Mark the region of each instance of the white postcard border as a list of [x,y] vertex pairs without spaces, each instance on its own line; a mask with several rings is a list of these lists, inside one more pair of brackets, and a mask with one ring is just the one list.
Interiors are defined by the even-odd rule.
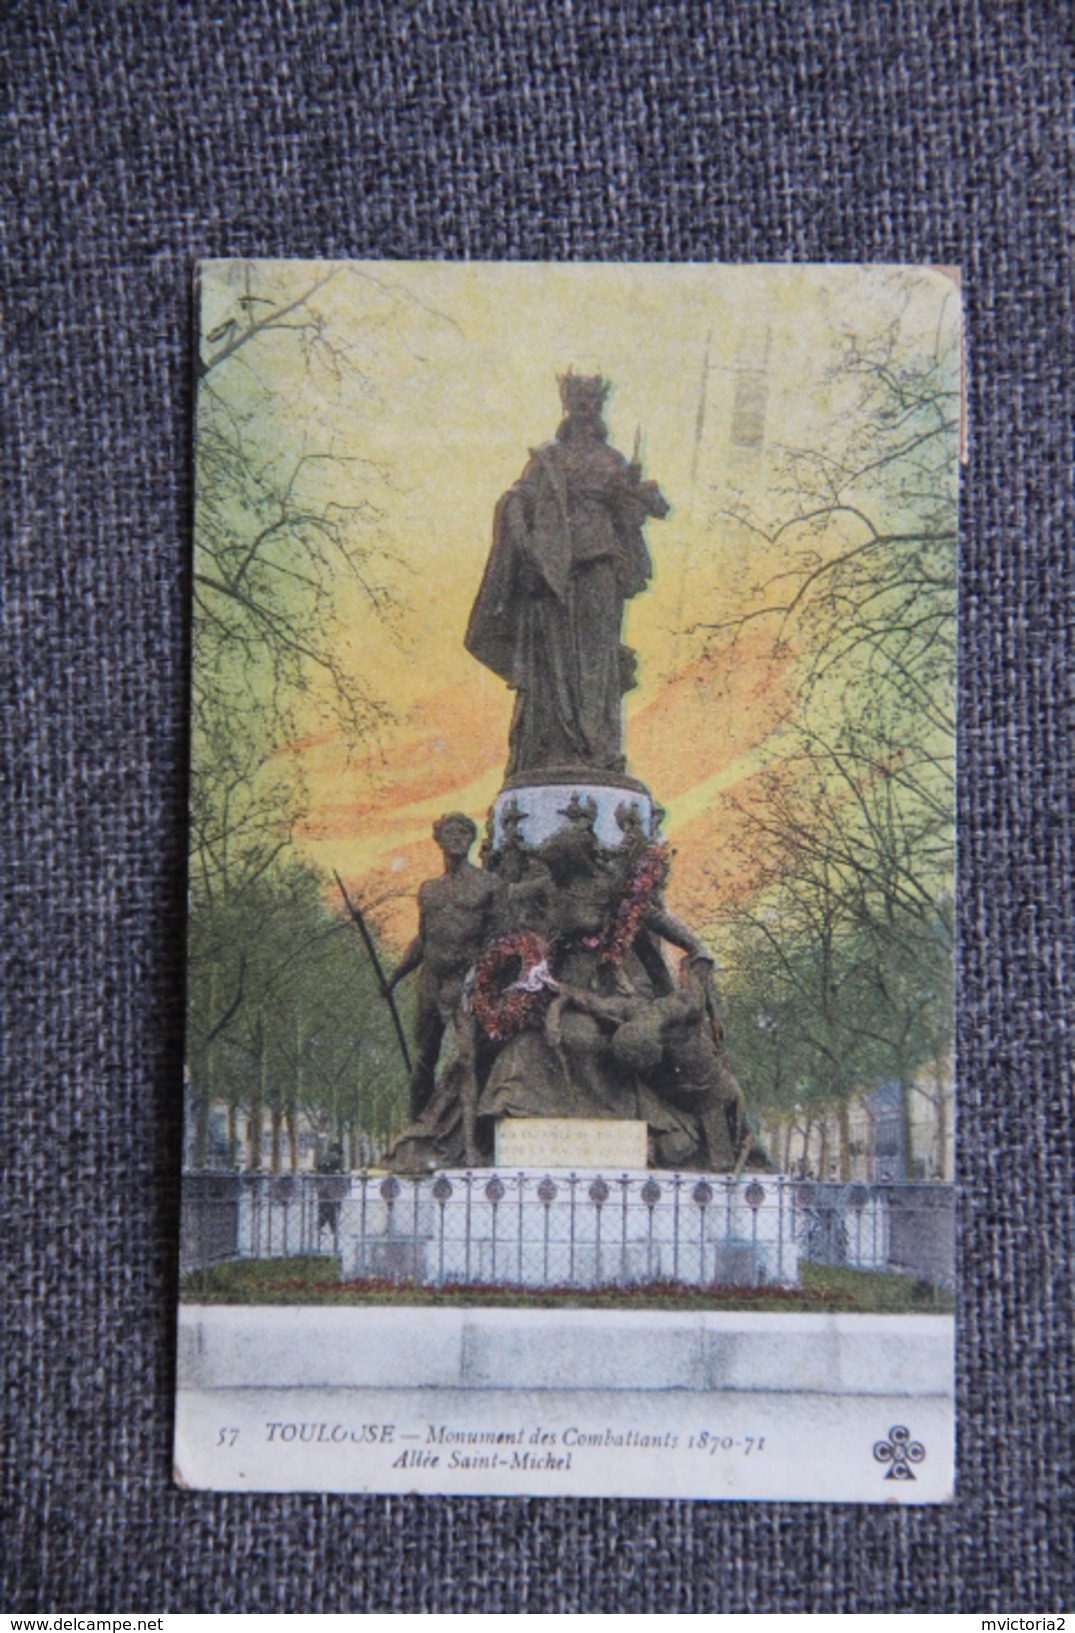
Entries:
[[180,1311],[176,1447],[176,1480],[194,1489],[753,1499],[921,1504],[952,1500],[954,1426],[952,1317],[449,1307],[185,1306]]

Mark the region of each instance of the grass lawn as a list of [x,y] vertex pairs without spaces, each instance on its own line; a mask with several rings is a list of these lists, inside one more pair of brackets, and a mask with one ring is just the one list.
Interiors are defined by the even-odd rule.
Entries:
[[949,1313],[953,1308],[952,1295],[925,1282],[894,1275],[806,1263],[801,1266],[802,1282],[799,1288],[714,1286],[706,1288],[666,1282],[588,1290],[567,1287],[540,1289],[513,1286],[487,1287],[452,1284],[436,1287],[372,1279],[341,1281],[335,1258],[298,1258],[234,1261],[190,1273],[181,1282],[181,1299],[188,1303],[216,1304],[457,1306],[547,1308],[551,1307],[704,1310],[752,1310],[795,1313],[816,1312]]

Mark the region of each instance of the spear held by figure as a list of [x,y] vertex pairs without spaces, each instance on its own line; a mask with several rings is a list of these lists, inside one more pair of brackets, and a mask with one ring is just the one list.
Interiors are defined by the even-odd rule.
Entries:
[[334,875],[347,909],[361,936],[377,978],[381,995],[388,1004],[408,1074],[412,1071],[412,1064],[403,1027],[396,1003],[382,967],[374,941],[360,908],[352,902],[338,872],[334,869]]

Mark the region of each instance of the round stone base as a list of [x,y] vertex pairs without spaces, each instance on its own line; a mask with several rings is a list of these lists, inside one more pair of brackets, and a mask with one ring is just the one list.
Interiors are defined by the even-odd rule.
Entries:
[[599,842],[610,849],[622,844],[625,829],[617,819],[617,810],[626,815],[633,805],[637,810],[638,821],[647,837],[655,837],[660,818],[653,799],[644,785],[626,777],[613,782],[594,779],[591,773],[574,779],[567,775],[555,781],[536,781],[505,786],[494,803],[493,849],[499,850],[513,829],[526,844],[535,848],[568,825],[570,804],[590,807],[594,812],[594,831]]

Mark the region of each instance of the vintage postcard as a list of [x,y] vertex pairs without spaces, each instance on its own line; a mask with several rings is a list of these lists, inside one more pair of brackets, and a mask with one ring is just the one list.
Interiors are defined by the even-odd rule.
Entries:
[[960,285],[951,270],[906,267],[233,262],[199,267],[188,1001],[176,1479],[198,1489],[599,1495],[939,1503],[953,1494],[953,1161],[954,703],[957,501],[962,422]]

